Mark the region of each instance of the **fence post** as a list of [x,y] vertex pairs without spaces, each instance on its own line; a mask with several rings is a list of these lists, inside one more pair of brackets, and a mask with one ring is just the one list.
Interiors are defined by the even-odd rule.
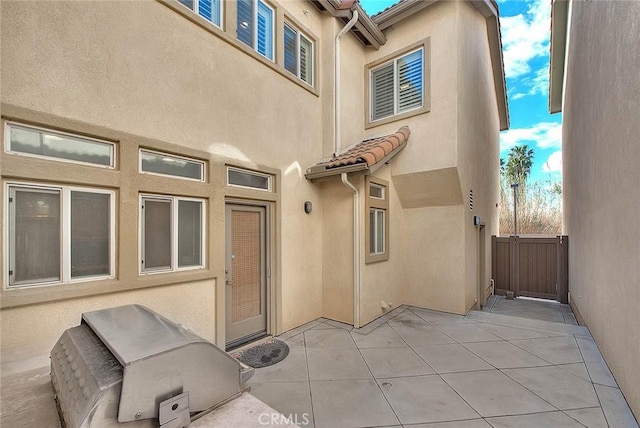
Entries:
[[557,246],[558,250],[558,271],[557,276],[558,280],[557,289],[558,295],[557,297],[559,302],[565,304],[569,303],[568,300],[568,249],[569,241],[568,236],[564,235],[558,237],[558,242]]
[[509,237],[510,267],[510,277],[509,290],[513,292],[515,298],[519,295],[518,272],[519,267],[518,240],[518,236],[514,235]]

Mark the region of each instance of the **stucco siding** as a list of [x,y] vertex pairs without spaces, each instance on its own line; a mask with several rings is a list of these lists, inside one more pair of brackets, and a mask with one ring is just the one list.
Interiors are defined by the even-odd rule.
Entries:
[[640,272],[637,267],[640,250],[640,224],[638,220],[638,201],[640,182],[638,171],[640,123],[637,119],[640,95],[638,36],[640,29],[640,5],[636,2],[572,2],[563,111],[563,164],[564,232],[570,236],[569,257],[569,286],[571,305],[590,330],[636,417],[640,416],[640,375],[637,358],[640,353],[640,318],[637,307],[640,297]]

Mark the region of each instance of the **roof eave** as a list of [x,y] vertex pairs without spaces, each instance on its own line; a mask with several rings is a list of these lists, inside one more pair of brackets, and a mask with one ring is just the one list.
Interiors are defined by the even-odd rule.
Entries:
[[551,12],[551,29],[549,85],[549,113],[557,113],[562,111],[563,89],[567,35],[568,1],[564,0],[553,0]]
[[383,30],[402,20],[418,11],[431,5],[437,2],[439,0],[405,0],[376,15],[373,20],[380,30]]
[[310,168],[309,172],[305,173],[305,179],[312,181],[323,178],[338,175],[344,173],[349,173],[360,172],[368,170],[368,166],[366,162],[360,162],[360,163],[338,167],[330,168],[320,167]]

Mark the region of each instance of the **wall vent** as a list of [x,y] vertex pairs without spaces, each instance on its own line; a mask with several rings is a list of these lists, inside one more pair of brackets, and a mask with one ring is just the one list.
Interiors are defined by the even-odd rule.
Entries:
[[469,194],[469,207],[470,211],[473,211],[474,207],[473,206],[474,202],[474,198],[473,191],[474,190],[470,189]]

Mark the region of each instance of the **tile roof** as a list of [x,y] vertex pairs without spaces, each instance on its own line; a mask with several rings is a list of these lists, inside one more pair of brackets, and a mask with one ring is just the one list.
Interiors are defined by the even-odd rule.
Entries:
[[397,154],[405,145],[410,135],[410,130],[408,126],[404,126],[393,134],[366,140],[352,147],[345,152],[327,161],[321,162],[310,168],[306,178],[312,178],[319,173],[325,175],[332,175],[331,170],[335,170],[335,174],[339,173],[339,170],[347,167],[359,165],[364,169],[370,169],[382,161],[386,161]]

